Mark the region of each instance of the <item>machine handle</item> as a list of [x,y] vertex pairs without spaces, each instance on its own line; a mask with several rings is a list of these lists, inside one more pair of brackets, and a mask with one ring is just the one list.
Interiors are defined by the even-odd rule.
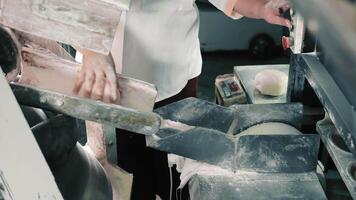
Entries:
[[14,83],[10,85],[19,103],[25,105],[40,108],[46,110],[64,114],[76,118],[110,125],[114,127],[145,135],[151,135],[159,131],[161,123],[161,117],[157,114],[150,112],[143,112],[113,104],[109,104],[98,101],[76,97],[39,89]]

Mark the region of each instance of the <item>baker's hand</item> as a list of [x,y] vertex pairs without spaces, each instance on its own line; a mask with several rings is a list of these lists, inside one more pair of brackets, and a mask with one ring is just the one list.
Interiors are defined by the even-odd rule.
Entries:
[[83,55],[83,64],[82,68],[78,77],[74,89],[74,93],[83,96],[87,98],[91,98],[96,100],[109,101],[113,102],[117,101],[118,97],[117,86],[117,81],[115,69],[113,61],[111,55],[107,56],[88,51],[82,51]]
[[234,9],[235,11],[244,16],[251,18],[259,19],[263,19],[269,23],[274,24],[285,26],[289,28],[293,27],[290,21],[290,20],[283,18],[282,14],[288,10],[289,9],[289,5],[288,1],[284,0],[237,0],[236,5]]

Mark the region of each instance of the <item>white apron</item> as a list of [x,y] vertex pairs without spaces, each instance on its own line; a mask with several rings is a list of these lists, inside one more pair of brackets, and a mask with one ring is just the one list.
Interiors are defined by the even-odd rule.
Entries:
[[[130,10],[126,15],[126,20],[123,51],[122,74],[151,83],[155,84],[158,90],[157,102],[170,97],[180,92],[187,83],[188,80],[197,77],[201,73],[202,61],[198,36],[199,30],[199,13],[195,4],[195,0],[132,0]],[[232,6],[236,0],[211,0],[209,1],[221,10],[230,15],[232,14]]]

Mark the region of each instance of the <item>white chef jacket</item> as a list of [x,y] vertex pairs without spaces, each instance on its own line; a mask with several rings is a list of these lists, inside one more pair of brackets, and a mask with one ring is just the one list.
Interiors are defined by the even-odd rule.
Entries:
[[[160,101],[178,94],[186,85],[187,81],[200,75],[202,67],[202,61],[198,36],[199,30],[199,14],[194,0],[132,0],[130,10],[127,14],[125,29],[123,56],[123,65],[122,72],[124,75],[155,84],[158,90],[158,96],[156,101]],[[227,14],[234,17],[240,16],[232,10],[237,0],[208,0],[219,9],[223,11]]]

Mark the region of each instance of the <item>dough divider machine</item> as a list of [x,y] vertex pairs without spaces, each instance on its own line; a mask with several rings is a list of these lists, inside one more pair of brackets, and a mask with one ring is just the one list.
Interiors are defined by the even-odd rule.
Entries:
[[[291,13],[295,26],[291,33],[290,39],[294,41],[289,69],[289,84],[286,102],[263,104],[235,105],[228,108],[194,98],[190,98],[158,109],[153,112],[142,112],[120,106],[106,104],[28,86],[12,84],[12,89],[18,101],[22,104],[60,113],[76,118],[103,123],[115,127],[138,132],[146,136],[147,146],[219,167],[227,173],[197,173],[190,182],[190,193],[197,199],[326,199],[322,182],[317,173],[318,157],[320,138],[328,151],[349,190],[352,197],[356,199],[356,151],[355,147],[356,129],[355,95],[353,86],[356,79],[356,30],[354,20],[356,5],[349,1],[323,0],[291,0],[293,8],[302,14]],[[271,122],[278,122],[288,124],[298,129],[302,127],[303,115],[303,104],[299,102],[302,97],[306,81],[311,85],[326,112],[325,118],[317,123],[317,134],[302,134],[298,135],[266,133],[265,135],[238,135],[243,131],[254,125]],[[303,53],[303,38],[307,26],[322,45],[322,51]],[[189,130],[181,131],[173,128],[161,127],[162,118],[191,126]],[[339,14],[345,7],[335,7],[336,1],[351,8],[351,16]],[[0,170],[0,183],[5,182]],[[247,92],[248,98],[252,99],[254,94]]]
[[307,2],[293,0],[292,3],[295,8],[300,14],[293,12],[292,17],[297,25],[291,34],[297,45],[302,41],[307,39],[309,33],[313,34],[314,46],[314,51],[308,51],[304,53],[303,48],[292,48],[291,63],[290,67],[288,101],[292,102],[307,98],[303,93],[308,83],[314,91],[325,111],[325,118],[317,122],[316,128],[329,155],[332,159],[336,167],[352,198],[356,200],[356,178],[355,173],[356,151],[355,147],[356,137],[356,113],[355,109],[356,101],[355,85],[356,75],[356,2],[351,0],[347,1],[337,1],[329,0],[325,1],[313,0]]
[[[331,157],[352,198],[356,200],[356,152],[355,148],[356,130],[356,112],[355,108],[356,100],[355,90],[356,70],[356,5],[354,1],[313,0],[307,1],[293,0],[291,14],[294,26],[291,31],[288,39],[292,41],[290,46],[291,52],[288,89],[285,105],[293,107],[294,102],[302,102],[307,107],[306,101],[318,101],[325,112],[325,117],[315,122],[316,117],[307,120],[313,122],[318,135],[303,135],[318,149],[318,136],[327,150],[327,155]],[[259,163],[260,152],[267,152],[275,155],[282,152],[286,153],[284,148],[278,149],[278,145],[274,144],[261,151],[262,144],[275,140],[286,146],[295,136],[238,136],[239,128],[234,132],[230,125],[244,129],[249,127],[241,125],[246,121],[250,121],[250,116],[244,115],[244,110],[257,116],[278,110],[278,114],[274,113],[275,117],[284,112],[293,115],[290,110],[277,106],[282,106],[281,101],[277,97],[277,102],[269,99],[265,102],[278,104],[248,105],[241,105],[233,106],[224,111],[220,108],[210,105],[201,106],[202,102],[196,101],[196,105],[185,102],[176,103],[177,108],[169,107],[156,110],[163,118],[201,127],[186,131],[161,130],[155,137],[148,138],[148,146],[219,166],[238,173],[212,175],[208,173],[197,174],[192,180],[190,189],[196,199],[326,199],[325,192],[321,188],[317,179],[309,179],[315,181],[313,186],[308,186],[300,179],[288,187],[275,189],[270,182],[258,186],[247,183],[255,174],[237,176],[241,169],[260,173],[264,166],[268,172],[268,163]],[[256,97],[256,92],[250,88],[249,83],[252,77],[246,78],[243,73],[244,68],[235,68],[235,72],[245,90],[249,103],[260,103],[264,101]],[[314,149],[304,149],[303,153],[312,155],[307,160],[313,167],[315,176],[318,150]],[[252,151],[256,151],[252,158],[247,152],[244,156],[238,157],[240,149],[250,145]],[[252,74],[256,67],[245,66],[248,76]],[[270,171],[277,181],[283,182],[275,171]],[[252,117],[255,124],[262,123],[267,121]],[[298,127],[286,118],[280,117],[284,122]],[[305,94],[309,84],[314,94]],[[303,120],[303,109],[301,109],[299,119],[300,124]],[[242,166],[246,157],[251,165]],[[193,112],[195,116],[188,114],[184,117],[184,112]],[[268,121],[278,121],[278,118],[268,118]],[[180,108],[187,108],[185,111],[179,113]],[[257,183],[259,179],[255,177],[252,182]],[[294,159],[294,164],[299,165],[298,160]],[[224,120],[217,125],[221,116]],[[304,190],[303,186],[315,191]],[[280,66],[268,66],[273,69]],[[298,195],[293,196],[294,189]],[[289,176],[295,175],[292,170]],[[298,158],[296,153],[292,157]],[[238,134],[232,137],[231,133]],[[273,161],[273,156],[268,159]],[[231,140],[237,143],[231,144]],[[237,116],[232,115],[234,111]]]

